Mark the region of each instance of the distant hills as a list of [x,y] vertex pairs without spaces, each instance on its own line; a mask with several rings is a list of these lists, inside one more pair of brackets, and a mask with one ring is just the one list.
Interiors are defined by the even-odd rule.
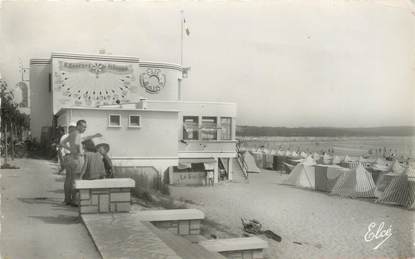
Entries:
[[345,128],[323,127],[300,127],[296,128],[278,127],[268,127],[246,126],[237,126],[236,131],[236,136],[314,136],[327,137],[343,137],[354,136],[358,137],[379,136],[415,136],[415,126],[407,126],[385,127],[356,128]]

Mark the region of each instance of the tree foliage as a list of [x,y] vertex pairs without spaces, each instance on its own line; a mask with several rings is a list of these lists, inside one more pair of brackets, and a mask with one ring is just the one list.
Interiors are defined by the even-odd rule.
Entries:
[[0,79],[1,103],[1,129],[3,133],[6,130],[6,126],[8,131],[12,129],[16,129],[15,134],[20,135],[23,130],[30,130],[30,119],[29,115],[22,113],[18,108],[18,104],[14,103],[13,99],[14,99],[13,93],[8,89],[7,84],[5,80]]

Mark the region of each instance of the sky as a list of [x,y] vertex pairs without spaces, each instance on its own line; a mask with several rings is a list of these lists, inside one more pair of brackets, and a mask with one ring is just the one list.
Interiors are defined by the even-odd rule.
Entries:
[[21,79],[18,70],[20,59],[27,68],[31,58],[49,58],[52,51],[83,53],[97,53],[101,48],[115,55],[137,56],[142,60],[180,63],[180,9],[184,11],[190,35],[184,37],[184,65],[191,67],[190,77],[183,82],[183,99],[190,101],[215,101],[236,103],[238,111],[237,124],[242,125],[300,127],[361,127],[415,125],[415,2],[411,0],[326,0],[234,1],[92,1],[81,0],[65,1],[0,1],[0,72],[12,87]]

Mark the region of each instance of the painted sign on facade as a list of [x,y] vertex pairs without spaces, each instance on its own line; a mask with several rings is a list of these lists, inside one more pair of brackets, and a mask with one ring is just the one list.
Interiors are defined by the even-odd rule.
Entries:
[[139,97],[138,88],[138,75],[139,63],[126,63],[105,61],[62,59],[53,59],[53,100],[54,114],[62,107],[79,106],[96,106],[137,101]]
[[53,96],[53,113],[56,114],[62,107],[96,107],[102,105],[107,105],[123,103],[133,103],[138,102],[140,98],[160,100],[178,100],[178,79],[181,78],[181,67],[169,64],[148,62],[139,62],[138,58],[129,57],[105,56],[97,56],[73,54],[63,54],[57,53],[52,55],[51,88]]

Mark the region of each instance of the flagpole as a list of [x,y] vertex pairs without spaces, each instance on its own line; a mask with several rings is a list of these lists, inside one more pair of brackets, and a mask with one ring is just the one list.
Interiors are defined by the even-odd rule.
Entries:
[[[183,66],[183,35],[184,19],[183,10],[180,10],[180,19],[181,29],[180,52],[180,65]],[[180,100],[182,99],[181,94],[181,82],[182,78],[180,77],[178,80],[178,100]]]
[[180,46],[181,44],[180,49],[180,65],[183,65],[183,36],[184,20],[184,14],[183,16],[184,11],[182,10],[179,12],[181,13],[180,17],[181,21],[180,20],[181,24],[181,39]]

